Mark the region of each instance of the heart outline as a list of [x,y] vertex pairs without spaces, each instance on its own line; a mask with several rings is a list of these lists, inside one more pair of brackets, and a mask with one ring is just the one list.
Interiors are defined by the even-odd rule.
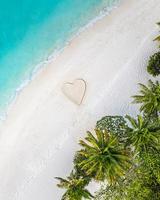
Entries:
[[71,82],[64,82],[63,86],[68,85],[74,86],[75,82],[78,81],[82,81],[83,83],[84,89],[83,93],[79,102],[75,101],[74,98],[73,98],[67,94],[67,93],[63,87],[62,86],[62,91],[63,93],[69,100],[78,105],[81,105],[84,99],[86,92],[87,88],[87,84],[85,80],[81,78],[78,78],[76,79]]

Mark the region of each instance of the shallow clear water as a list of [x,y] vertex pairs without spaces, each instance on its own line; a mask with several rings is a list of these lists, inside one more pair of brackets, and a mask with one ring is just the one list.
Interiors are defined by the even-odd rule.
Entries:
[[25,81],[30,79],[34,70],[37,65],[48,57],[53,52],[60,49],[64,46],[68,39],[72,37],[79,29],[87,24],[91,20],[100,13],[103,8],[110,8],[119,0],[33,0],[0,0],[0,115],[2,115],[13,98],[17,90]]

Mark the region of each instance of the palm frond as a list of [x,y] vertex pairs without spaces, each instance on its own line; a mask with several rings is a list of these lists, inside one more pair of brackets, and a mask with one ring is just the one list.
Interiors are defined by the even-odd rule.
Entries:
[[97,148],[99,148],[99,144],[98,140],[94,137],[92,133],[88,131],[87,133],[87,137],[85,139],[93,146]]
[[59,178],[61,177],[56,177],[56,179],[60,181],[60,183],[56,185],[61,188],[66,189],[66,192],[63,194],[62,199],[63,200],[81,200],[85,198],[86,199],[91,199],[93,197],[91,193],[86,189],[85,188],[86,184],[86,180],[80,177],[76,177],[78,176],[72,171],[69,177],[66,178],[68,179]]
[[160,41],[160,35],[158,36],[153,40],[156,41]]
[[[87,140],[87,146],[83,145],[83,149],[78,152],[81,152],[79,153],[84,155],[84,159],[79,162],[78,165],[81,169],[86,171],[87,175],[91,176],[95,179],[99,181],[105,180],[106,178],[109,182],[112,180],[116,180],[120,175],[120,171],[119,173],[120,167],[123,172],[121,174],[125,174],[125,170],[121,167],[121,163],[122,163],[127,167],[123,167],[127,169],[128,165],[127,163],[129,159],[130,161],[129,156],[127,160],[127,155],[124,150],[123,152],[124,146],[122,149],[122,145],[119,144],[117,138],[111,134],[110,134],[105,130],[95,130],[95,135],[94,137],[92,133],[89,133],[89,136],[84,139]],[[86,144],[85,140],[84,142],[80,141],[81,144]],[[113,170],[115,173],[111,175],[110,172],[113,173]],[[90,137],[95,139],[87,139]],[[95,146],[95,142],[96,140],[96,144]],[[108,177],[112,177],[111,179]]]
[[149,116],[150,115],[156,115],[157,117],[157,114],[160,110],[160,85],[158,81],[154,82],[151,80],[149,80],[148,83],[148,87],[143,84],[139,84],[141,88],[140,93],[140,95],[135,95],[131,97],[134,99],[132,103],[141,104],[140,111],[144,113],[144,114]]
[[128,119],[132,126],[135,128],[137,127],[137,123],[135,119],[128,115],[126,115],[126,119]]
[[142,151],[140,152],[146,151],[150,148],[155,148],[156,144],[158,144],[160,137],[160,135],[156,133],[160,131],[160,125],[159,123],[151,122],[150,119],[146,119],[139,115],[137,121],[137,126],[133,126],[129,129],[128,136],[128,143],[134,146],[135,150],[139,152]]

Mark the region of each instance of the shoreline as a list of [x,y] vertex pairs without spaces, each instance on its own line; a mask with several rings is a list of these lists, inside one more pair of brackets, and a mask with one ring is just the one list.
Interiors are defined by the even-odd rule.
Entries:
[[[26,200],[30,199],[49,200],[54,199],[59,200],[63,192],[56,187],[55,175],[64,177],[69,174],[72,167],[72,161],[74,153],[78,148],[78,140],[85,135],[86,130],[91,130],[94,126],[96,121],[105,115],[122,115],[126,114],[136,115],[137,109],[137,105],[128,105],[131,101],[130,96],[136,94],[138,89],[137,83],[141,82],[145,83],[150,77],[146,72],[146,64],[150,55],[158,49],[156,43],[151,40],[158,32],[155,24],[159,19],[160,5],[158,0],[153,0],[149,1],[145,0],[138,1],[134,0],[123,0],[119,7],[111,12],[111,14],[103,18],[77,36],[61,53],[54,62],[50,62],[47,67],[43,68],[29,84],[20,94],[10,110],[7,118],[0,127],[0,175],[1,181],[0,194],[0,198],[4,200]],[[72,81],[76,78],[83,78],[87,83],[87,91],[82,105],[78,106],[69,101],[62,93],[61,88],[64,82],[68,81]],[[150,14],[154,7],[154,13]]]
[[16,100],[25,87],[27,87],[36,77],[43,69],[48,66],[50,62],[54,62],[56,59],[72,42],[74,40],[81,34],[89,28],[91,27],[98,21],[109,15],[115,9],[117,9],[124,0],[119,0],[119,2],[114,4],[113,5],[112,7],[108,8],[106,7],[100,11],[100,13],[96,16],[84,26],[80,27],[71,37],[72,38],[68,38],[66,43],[65,43],[63,47],[58,50],[54,50],[49,56],[34,67],[34,68],[27,79],[24,79],[22,84],[16,89],[14,94],[10,97],[9,103],[7,103],[6,109],[4,109],[5,111],[0,114],[0,124],[4,122],[6,119],[10,110],[16,101]]

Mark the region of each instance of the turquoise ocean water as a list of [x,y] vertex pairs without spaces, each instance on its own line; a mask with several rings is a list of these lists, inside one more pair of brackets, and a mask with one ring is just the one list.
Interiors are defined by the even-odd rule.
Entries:
[[33,73],[39,64],[43,62],[50,55],[64,47],[66,43],[80,28],[85,26],[93,19],[100,14],[103,9],[107,10],[111,8],[119,2],[119,0],[0,0],[0,116],[3,116],[8,106],[24,83],[31,79]]

